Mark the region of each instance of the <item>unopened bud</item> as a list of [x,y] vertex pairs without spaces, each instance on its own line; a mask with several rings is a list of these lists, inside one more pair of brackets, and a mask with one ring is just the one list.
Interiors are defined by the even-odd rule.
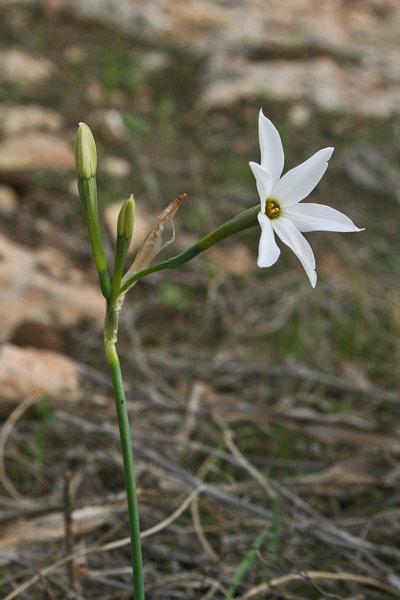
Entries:
[[89,127],[84,123],[79,123],[79,127],[75,141],[75,161],[78,174],[81,179],[88,179],[96,174],[97,160],[96,147],[93,135]]
[[133,233],[135,213],[135,202],[132,194],[129,199],[125,202],[121,209],[118,217],[117,232],[118,237],[124,237],[130,239]]

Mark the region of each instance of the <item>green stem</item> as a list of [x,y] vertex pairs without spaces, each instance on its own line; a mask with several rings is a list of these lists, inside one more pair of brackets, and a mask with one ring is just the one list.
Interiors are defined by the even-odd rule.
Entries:
[[104,298],[108,300],[111,289],[111,282],[106,259],[99,221],[97,199],[97,189],[95,175],[87,179],[78,178],[78,188],[83,208],[88,231],[93,255],[98,272],[100,285]]
[[139,516],[135,478],[131,437],[122,376],[119,359],[116,349],[116,338],[118,326],[118,311],[110,310],[106,316],[104,330],[104,341],[106,354],[112,380],[123,456],[128,506],[132,558],[134,589],[134,600],[145,600],[144,588]]
[[250,567],[256,556],[257,552],[261,547],[264,542],[268,532],[268,529],[264,529],[257,537],[253,544],[246,554],[245,558],[241,562],[234,576],[232,583],[225,596],[223,600],[231,600],[233,597],[238,586],[241,582]]
[[114,309],[120,293],[120,288],[124,265],[128,251],[131,239],[123,236],[117,236],[115,251],[114,265],[112,281],[108,304],[110,309]]
[[193,245],[181,253],[165,261],[147,268],[127,278],[128,273],[123,280],[123,284],[120,290],[121,293],[126,292],[131,285],[138,280],[152,273],[166,269],[176,268],[182,264],[191,260],[205,250],[222,240],[234,234],[257,225],[257,215],[260,210],[259,204],[242,213],[224,224],[201,239]]

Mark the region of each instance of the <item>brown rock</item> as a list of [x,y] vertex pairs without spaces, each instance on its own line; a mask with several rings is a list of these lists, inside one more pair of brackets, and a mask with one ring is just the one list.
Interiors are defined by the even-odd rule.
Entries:
[[0,213],[8,217],[14,215],[17,209],[18,205],[18,199],[17,195],[11,187],[0,185]]
[[62,124],[63,120],[62,116],[55,111],[34,105],[22,106],[2,105],[0,106],[0,129],[4,134],[9,135],[19,134],[28,130],[37,129],[43,129],[55,131],[59,130]]
[[67,259],[60,261],[60,253],[49,248],[43,253],[17,245],[4,236],[0,235],[0,287],[1,291],[0,314],[0,321],[2,325],[0,332],[0,341],[8,340],[22,322],[27,321],[38,323],[57,330],[75,327],[82,321],[95,321],[100,329],[104,316],[104,302],[100,291],[85,282],[85,275],[79,271],[81,277],[77,276],[77,269],[72,267]]
[[[85,274],[74,266],[71,263],[66,254],[55,248],[46,246],[38,249],[35,255],[36,259],[37,269],[42,273],[44,273],[52,278],[62,281],[75,282],[81,284],[85,282]],[[57,231],[54,229],[48,232],[55,237],[57,235]]]
[[27,320],[29,321],[22,321],[17,327],[10,340],[12,343],[18,346],[32,346],[44,349],[58,351],[62,350],[64,343],[62,335],[57,331],[55,329],[43,324]]
[[[202,98],[201,106],[209,108],[227,107],[244,98],[268,99],[317,107],[320,111],[381,118],[399,114],[400,100],[400,35],[400,4],[398,0],[371,0],[364,2],[339,2],[315,0],[287,0],[282,10],[282,0],[248,0],[244,2],[200,0],[93,0],[85,3],[80,0],[58,0],[78,17],[95,19],[124,32],[137,35],[152,45],[188,48],[204,59],[204,80],[210,83]],[[237,70],[237,61],[242,62],[243,72]]]
[[53,74],[55,70],[53,63],[46,58],[32,55],[18,49],[9,49],[0,51],[0,79],[12,84],[23,85],[29,85],[42,82]]
[[65,172],[74,167],[74,154],[69,144],[60,136],[56,136],[53,134],[37,132],[30,132],[8,137],[0,143],[0,173],[31,172],[35,172],[39,170],[48,169],[58,172]]
[[18,400],[28,398],[39,398],[45,396],[55,397],[75,395],[79,390],[78,365],[71,359],[58,353],[32,348],[20,348],[10,344],[6,344],[0,347],[0,387],[4,398],[10,400]]
[[249,65],[246,61],[240,59],[234,63],[236,76],[232,77],[230,81],[219,81],[211,83],[205,90],[200,100],[200,105],[204,108],[210,109],[230,107],[247,98],[257,98],[261,96],[277,101],[296,102],[308,98],[325,109],[340,109],[345,107],[346,99],[342,92],[342,85],[345,75],[332,59],[324,58],[319,59],[290,61],[284,60],[266,61]]

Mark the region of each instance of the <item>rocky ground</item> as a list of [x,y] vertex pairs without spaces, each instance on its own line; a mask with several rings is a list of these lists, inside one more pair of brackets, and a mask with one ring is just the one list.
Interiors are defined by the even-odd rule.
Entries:
[[[316,233],[309,236],[317,257],[318,285],[313,292],[296,258],[285,250],[275,268],[260,272],[255,265],[258,232],[252,229],[210,251],[178,271],[157,274],[136,286],[124,309],[119,340],[135,443],[148,598],[303,598],[386,599],[400,597],[399,537],[399,308],[400,6],[396,0],[290,0],[284,3],[273,0],[50,0],[0,2],[0,416],[3,425],[0,435],[0,590],[3,598],[131,598],[123,478],[112,396],[102,350],[103,299],[98,289],[77,191],[72,150],[77,123],[83,120],[93,128],[99,151],[98,189],[108,257],[112,258],[112,242],[120,203],[134,192],[137,210],[132,256],[163,207],[184,191],[189,195],[175,220],[177,239],[164,256],[181,250],[219,224],[258,202],[248,160],[258,160],[257,116],[260,105],[281,130],[289,169],[325,145],[336,146],[330,168],[312,198],[342,210],[367,231],[353,236]],[[259,533],[265,530],[266,539],[239,585],[228,593],[238,567]],[[198,492],[201,480],[209,487]]]

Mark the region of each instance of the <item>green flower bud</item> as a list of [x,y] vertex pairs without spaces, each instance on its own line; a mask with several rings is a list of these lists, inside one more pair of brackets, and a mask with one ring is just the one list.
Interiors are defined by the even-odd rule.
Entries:
[[96,174],[97,160],[96,147],[93,135],[90,129],[86,124],[81,122],[75,139],[75,161],[78,174],[81,179],[88,179]]
[[129,199],[125,202],[121,209],[118,217],[117,232],[118,237],[124,237],[130,239],[133,233],[135,213],[135,202],[132,194]]

